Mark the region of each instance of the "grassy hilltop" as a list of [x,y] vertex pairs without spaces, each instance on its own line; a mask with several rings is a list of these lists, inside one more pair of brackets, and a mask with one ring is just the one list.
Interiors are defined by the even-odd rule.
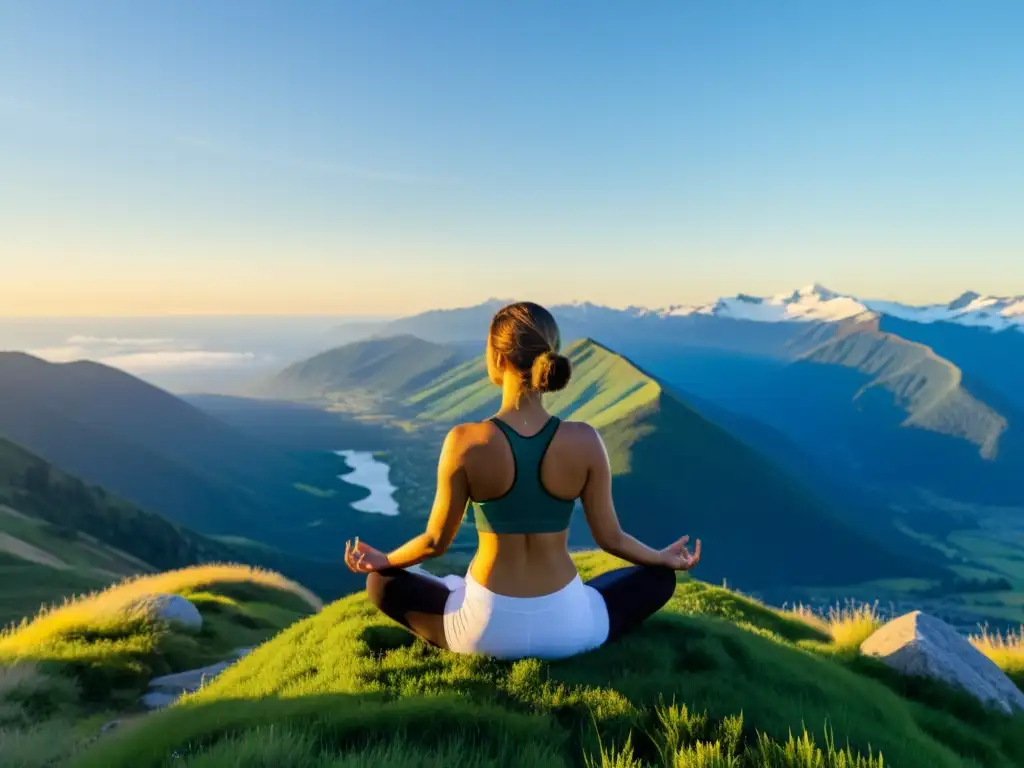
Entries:
[[[1009,718],[984,710],[970,699],[939,684],[901,679],[876,662],[856,657],[851,650],[870,627],[869,615],[855,612],[831,629],[818,621],[773,611],[727,590],[684,578],[668,607],[624,641],[563,662],[502,662],[436,651],[377,614],[360,594],[345,598],[279,634],[206,687],[170,708],[124,726],[79,752],[70,764],[79,768],[220,767],[402,768],[500,766],[643,768],[647,766],[897,766],[904,768],[1024,765],[1024,716]],[[576,556],[584,578],[619,564],[601,553]]]

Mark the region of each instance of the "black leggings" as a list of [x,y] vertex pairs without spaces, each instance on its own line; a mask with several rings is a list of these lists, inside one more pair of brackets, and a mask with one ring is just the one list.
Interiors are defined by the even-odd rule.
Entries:
[[[443,625],[444,608],[450,592],[445,584],[417,573],[392,568],[367,576],[367,591],[370,601],[385,614],[429,642],[440,647],[446,647]],[[604,573],[586,582],[601,594],[606,604],[609,618],[609,641],[615,640],[638,626],[667,603],[674,591],[676,584],[675,572],[668,568],[656,566],[632,566]]]

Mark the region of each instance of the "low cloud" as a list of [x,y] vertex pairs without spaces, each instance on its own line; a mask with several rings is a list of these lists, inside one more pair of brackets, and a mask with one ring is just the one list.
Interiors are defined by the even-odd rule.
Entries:
[[254,353],[218,352],[199,350],[192,351],[137,353],[114,356],[99,360],[99,362],[133,373],[186,369],[201,369],[236,367],[252,363],[257,359]]
[[186,340],[165,338],[97,337],[76,335],[69,337],[63,345],[30,350],[31,354],[51,362],[60,363],[89,360],[137,374],[159,371],[234,368],[252,364],[257,361],[257,355],[251,352],[225,351],[204,349],[201,343]]
[[171,338],[154,338],[114,337],[103,337],[83,335],[74,335],[67,340],[68,345],[83,346],[108,346],[138,348],[173,348],[183,344],[195,344],[195,342],[187,342]]

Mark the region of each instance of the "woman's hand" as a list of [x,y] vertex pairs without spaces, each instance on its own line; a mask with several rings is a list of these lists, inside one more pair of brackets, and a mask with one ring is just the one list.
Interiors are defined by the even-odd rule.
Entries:
[[697,540],[692,554],[687,547],[689,536],[685,536],[660,552],[663,565],[677,571],[689,571],[699,563],[701,555],[701,540]]
[[380,571],[391,566],[387,555],[360,541],[357,536],[354,546],[350,541],[346,541],[345,558],[346,565],[354,572],[363,574]]

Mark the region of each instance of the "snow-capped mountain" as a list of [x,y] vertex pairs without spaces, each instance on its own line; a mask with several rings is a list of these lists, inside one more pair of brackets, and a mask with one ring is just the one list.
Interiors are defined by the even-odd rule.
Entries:
[[694,315],[707,315],[731,319],[763,322],[808,321],[834,322],[872,313],[882,314],[918,323],[950,322],[968,326],[984,327],[998,331],[1014,328],[1024,332],[1024,296],[1008,297],[983,296],[969,291],[946,305],[915,306],[880,300],[865,300],[832,291],[816,283],[791,292],[768,297],[757,297],[741,294],[702,305],[678,305],[649,311],[660,317],[682,317]]
[[678,317],[692,315],[710,315],[732,319],[765,322],[774,322],[792,320],[815,321],[839,321],[866,313],[871,311],[865,304],[852,297],[838,294],[816,283],[794,291],[765,298],[741,294],[734,297],[722,298],[710,304],[694,306],[680,305],[654,311],[661,317]]
[[906,320],[923,323],[948,322],[971,326],[987,327],[998,331],[1013,327],[1024,332],[1024,296],[1006,297],[983,296],[973,292],[966,292],[948,305],[910,306],[892,302],[878,301],[868,302],[873,311]]

